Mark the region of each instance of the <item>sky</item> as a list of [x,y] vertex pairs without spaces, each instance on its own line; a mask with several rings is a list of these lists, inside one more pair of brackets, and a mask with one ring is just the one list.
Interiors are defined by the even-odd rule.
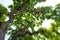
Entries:
[[[60,0],[47,0],[44,2],[38,3],[33,7],[37,8],[39,5],[39,7],[44,6],[50,6],[55,7],[56,4],[60,3]],[[12,0],[0,0],[1,5],[2,3],[9,11],[8,5],[12,4],[13,3]],[[5,38],[5,40],[8,40],[9,36],[10,35],[6,35]],[[45,19],[45,21],[46,21],[46,20]],[[49,23],[50,23],[50,22],[49,21]]]
[[8,8],[8,5],[12,4],[14,2],[11,0],[0,0],[0,3],[4,6],[10,11]]
[[[35,8],[39,6],[41,7],[42,6],[51,6],[55,7],[56,4],[60,3],[60,0],[46,0],[45,2],[37,3],[35,6]],[[2,4],[7,8],[9,7],[7,6],[13,3],[13,1],[11,0],[2,0],[4,1],[0,0],[1,5]]]
[[50,6],[55,7],[56,5],[56,4],[60,3],[60,0],[46,0],[45,2],[37,3],[35,6],[35,8],[39,6],[39,7],[44,6]]

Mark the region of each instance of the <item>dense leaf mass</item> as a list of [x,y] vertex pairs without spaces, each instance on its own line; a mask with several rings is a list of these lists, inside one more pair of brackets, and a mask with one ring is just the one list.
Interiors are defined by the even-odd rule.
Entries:
[[[46,39],[51,40],[60,40],[60,4],[57,4],[55,8],[53,10],[53,7],[49,6],[47,6],[43,7],[45,6],[41,7],[36,8],[38,9],[34,8],[34,5],[38,2],[43,2],[46,0],[13,0],[13,4],[8,6],[10,8],[10,12],[6,11],[8,10],[0,4],[0,27],[1,25],[0,29],[5,29],[3,30],[4,34],[6,34],[10,35],[9,39],[7,40],[48,40]],[[43,29],[42,24],[45,19],[50,20],[51,19],[55,21],[52,23],[51,22],[51,27],[49,28],[44,28]],[[9,18],[9,20],[5,21],[8,16]],[[36,28],[36,29],[33,28],[37,27]],[[4,23],[4,27],[3,25]],[[48,25],[48,24],[47,23],[47,25]],[[38,29],[37,30],[37,28],[38,28]],[[8,33],[8,31],[9,31],[9,32]]]

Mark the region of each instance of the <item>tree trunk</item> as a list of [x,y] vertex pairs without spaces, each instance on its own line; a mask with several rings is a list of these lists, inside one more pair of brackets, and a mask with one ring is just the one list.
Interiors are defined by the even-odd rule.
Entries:
[[[18,7],[14,9],[10,12],[9,11],[9,15],[7,16],[9,16],[9,20],[5,22],[3,22],[1,23],[0,21],[0,40],[4,40],[4,36],[5,36],[4,32],[6,31],[7,25],[9,25],[12,21],[13,23],[14,18],[14,14],[18,12],[18,11],[22,11],[22,8],[20,7]],[[0,12],[0,16],[1,14],[2,16],[2,12]],[[1,19],[1,16],[0,17]]]
[[0,28],[0,40],[4,40],[4,33]]

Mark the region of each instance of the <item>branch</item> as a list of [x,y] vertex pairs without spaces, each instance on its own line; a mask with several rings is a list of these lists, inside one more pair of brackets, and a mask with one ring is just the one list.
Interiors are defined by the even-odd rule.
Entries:
[[27,21],[28,23],[28,25],[26,26],[20,22],[20,24],[21,24],[25,27],[23,29],[15,30],[17,32],[15,32],[13,37],[12,40],[17,40],[18,35],[17,37],[17,35],[21,32],[22,33],[21,37],[25,35],[23,33],[27,32],[26,31],[27,28],[28,30],[29,24],[31,22]]
[[26,11],[25,8],[26,3],[24,2],[22,5],[15,8],[9,13],[8,12],[9,16],[8,14],[9,18],[9,20],[5,22],[2,22],[0,26],[1,26],[1,29],[5,31],[6,27],[6,26],[12,22],[13,22],[14,18],[14,13],[15,15],[18,11],[22,12]]
[[39,31],[34,31],[33,33],[29,32],[27,32],[24,34],[17,34],[17,37],[21,37],[30,36],[35,35],[41,32]]
[[[28,31],[27,33],[25,30],[28,29],[29,25],[29,24],[31,22],[27,21],[28,23],[27,27],[26,25],[23,29],[18,30],[15,32],[13,37],[12,40],[17,40],[18,37],[22,37],[34,35],[39,33],[39,31],[36,31],[32,33]],[[21,23],[23,26],[25,25]],[[21,32],[21,33],[20,34],[20,32]]]
[[2,10],[0,10],[0,19],[3,15]]
[[9,18],[9,20],[5,22],[2,22],[1,26],[1,30],[5,31],[8,24],[9,25],[12,21],[13,23],[14,18],[14,14],[15,14],[19,11],[24,11],[22,10],[24,7],[25,6],[21,7],[17,7],[14,9],[9,13],[8,12],[9,16],[8,14]]
[[16,31],[13,36],[12,39],[13,40],[17,40],[18,36],[16,36],[20,33],[18,32],[22,32],[22,35],[20,34],[22,37],[24,32],[28,27],[27,25],[26,27],[23,27],[25,28],[18,30],[14,30]]
[[39,31],[34,31],[33,33],[29,32],[25,32],[23,35],[23,33],[21,34],[20,35],[18,31],[15,35],[14,33],[15,36],[13,36],[12,40],[17,40],[18,37],[22,37],[29,36],[35,35],[41,32]]

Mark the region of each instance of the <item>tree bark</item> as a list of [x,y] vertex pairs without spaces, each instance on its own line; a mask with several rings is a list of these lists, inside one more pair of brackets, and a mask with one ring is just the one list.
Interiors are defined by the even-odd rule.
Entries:
[[0,40],[4,40],[4,33],[0,28]]
[[14,10],[10,12],[8,16],[9,16],[9,20],[5,22],[0,23],[0,40],[4,40],[5,34],[3,33],[7,31],[7,29],[6,29],[8,25],[12,22],[13,22],[14,18],[13,19],[14,14],[18,12],[18,10],[15,10],[14,8]]
[[5,31],[6,33],[7,29],[6,29],[8,25],[12,22],[13,22],[14,18],[14,14],[15,14],[19,11],[24,11],[21,9],[25,6],[21,7],[14,8],[11,12],[7,13],[9,14],[8,17],[9,15],[9,20],[5,22],[0,23],[0,40],[4,40],[5,35],[4,34]]

